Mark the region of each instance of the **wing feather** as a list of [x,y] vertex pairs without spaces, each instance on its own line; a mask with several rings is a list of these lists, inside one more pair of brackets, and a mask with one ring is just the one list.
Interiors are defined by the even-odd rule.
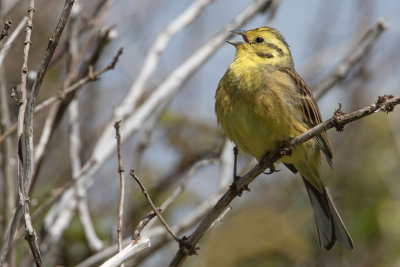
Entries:
[[[301,103],[299,107],[304,119],[304,123],[310,128],[311,128],[322,122],[322,120],[319,108],[315,100],[312,95],[311,91],[305,82],[297,73],[293,68],[281,68],[280,71],[289,75],[294,82],[298,90],[299,95],[301,99]],[[332,153],[330,145],[325,131],[316,137],[318,144],[321,150],[325,155],[330,166],[332,167]]]

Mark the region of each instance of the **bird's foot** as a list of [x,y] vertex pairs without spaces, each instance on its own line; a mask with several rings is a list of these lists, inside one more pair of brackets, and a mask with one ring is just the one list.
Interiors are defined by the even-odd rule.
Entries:
[[238,180],[242,177],[238,176],[234,176],[234,181],[231,185],[230,188],[236,195],[240,197],[242,195],[243,191],[250,191],[249,187],[247,186],[249,185],[245,185],[241,187],[243,188],[238,188],[237,183],[236,185],[237,180]]
[[269,171],[264,171],[263,173],[267,175],[269,175],[275,172],[279,172],[281,170],[276,169],[273,163],[269,168],[268,167]]

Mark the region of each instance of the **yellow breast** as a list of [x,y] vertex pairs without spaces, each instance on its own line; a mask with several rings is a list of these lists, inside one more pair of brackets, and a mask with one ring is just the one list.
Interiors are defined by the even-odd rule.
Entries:
[[288,103],[289,96],[285,95],[286,93],[279,90],[280,86],[293,86],[282,81],[279,81],[279,73],[270,68],[266,67],[261,70],[258,65],[255,69],[250,67],[238,69],[233,63],[221,80],[216,93],[216,112],[218,121],[228,137],[237,145],[239,149],[252,155],[258,160],[266,153],[275,149],[280,145],[282,141],[286,141],[295,136],[304,129],[295,129],[293,121],[293,114],[295,111]]

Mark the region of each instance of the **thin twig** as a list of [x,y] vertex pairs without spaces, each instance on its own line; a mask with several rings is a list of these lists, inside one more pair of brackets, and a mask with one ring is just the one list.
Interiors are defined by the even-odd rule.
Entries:
[[[161,213],[162,212],[166,210],[169,206],[184,190],[189,180],[198,169],[207,165],[212,164],[217,160],[214,158],[208,158],[210,159],[205,159],[198,161],[194,164],[192,166],[188,172],[185,177],[170,196],[161,204],[160,209],[159,207]],[[132,239],[136,239],[140,237],[140,234],[143,229],[156,215],[153,210],[147,214],[138,224],[133,234],[132,235]]]
[[[391,112],[394,108],[394,106],[400,104],[400,97],[387,96],[379,97],[377,102],[372,104],[369,106],[351,113],[341,115],[339,112],[335,112],[334,116],[325,122],[321,123],[304,133],[294,138],[277,150],[264,156],[257,165],[243,176],[236,180],[227,192],[221,197],[217,203],[196,229],[185,242],[187,246],[194,247],[218,218],[226,209],[230,205],[231,201],[237,197],[239,192],[245,188],[260,174],[283,156],[290,154],[293,148],[301,144],[323,132],[334,127],[339,130],[343,130],[344,125],[351,122],[372,114],[378,111]],[[181,247],[170,264],[170,266],[181,266],[188,255],[184,248]]]
[[8,51],[12,46],[12,45],[16,38],[23,29],[28,20],[28,17],[24,16],[16,28],[6,42],[2,47],[0,53],[0,65],[3,65],[3,62],[6,55]]
[[114,126],[116,133],[117,146],[118,162],[118,171],[120,178],[120,196],[118,210],[118,221],[117,225],[118,247],[119,253],[122,249],[122,232],[123,214],[124,200],[125,192],[124,194],[125,188],[124,173],[125,171],[123,167],[122,161],[121,150],[121,141],[120,130],[119,132],[121,121],[116,121],[118,122],[115,122]]
[[[217,158],[213,156],[214,157],[209,157],[205,159],[202,159],[194,163],[189,169],[184,177],[176,187],[175,189],[169,197],[164,200],[159,209],[162,214],[178,197],[180,195],[185,191],[186,186],[190,179],[194,175],[197,170],[208,165],[213,164],[217,161]],[[152,223],[154,223],[154,221],[152,221],[148,226],[149,228],[152,227]]]
[[132,240],[136,240],[140,238],[140,234],[141,232],[147,225],[156,215],[153,211],[152,211],[147,214],[146,214],[144,218],[140,221],[139,222],[136,227],[133,234],[132,235]]
[[140,187],[144,195],[151,206],[152,209],[155,213],[161,222],[164,226],[167,231],[173,238],[176,242],[180,243],[181,241],[169,226],[163,218],[159,211],[152,201],[147,191],[135,173],[135,171],[131,169],[130,174],[138,184]]
[[[209,197],[203,201],[193,210],[175,225],[171,228],[178,234],[182,234],[197,225],[202,218],[209,213],[218,200],[223,194],[217,192],[217,193]],[[143,261],[143,260],[147,259],[158,250],[170,241],[168,234],[165,232],[164,228],[160,226],[161,227],[156,227],[143,232],[144,235],[149,236],[153,238],[157,238],[157,241],[153,242],[152,247],[148,250],[142,254],[138,255],[135,259],[135,265],[137,265]]]
[[12,21],[8,20],[4,22],[4,25],[3,29],[0,34],[0,43],[7,35],[8,37],[9,32],[8,32],[12,24]]
[[[172,227],[175,233],[182,234],[186,231],[194,227],[211,209],[215,204],[219,198],[222,194],[218,193],[206,199],[177,224]],[[160,239],[153,243],[150,249],[143,253],[142,253],[135,258],[135,265],[147,258],[155,252],[169,241],[170,241],[169,234],[165,230],[163,226],[159,226],[148,230],[144,229],[144,235]],[[92,266],[108,257],[112,256],[114,254],[118,251],[117,244],[108,248],[89,257],[77,265],[76,267],[87,267]],[[141,220],[146,224],[151,219],[151,215],[150,218]],[[123,243],[129,243],[130,238],[123,239]],[[138,232],[142,232],[143,229],[138,228]],[[152,215],[155,216],[154,212],[151,212]],[[145,215],[149,217],[149,214]]]

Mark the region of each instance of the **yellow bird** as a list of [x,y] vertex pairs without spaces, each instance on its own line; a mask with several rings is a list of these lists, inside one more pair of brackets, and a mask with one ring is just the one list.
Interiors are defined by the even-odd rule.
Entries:
[[[227,135],[236,145],[240,150],[250,154],[260,161],[263,156],[270,152],[274,151],[285,142],[301,134],[322,121],[319,109],[308,86],[296,72],[289,47],[282,35],[275,29],[268,27],[262,27],[246,31],[237,31],[233,32],[242,36],[243,41],[227,41],[236,47],[236,57],[220,81],[215,96],[216,101],[215,108],[218,122]],[[324,153],[329,164],[332,165],[332,153],[327,136],[325,132],[295,148],[290,156],[284,156],[281,160],[293,173],[299,172],[303,179],[314,211],[318,233],[320,246],[328,251],[332,248],[337,240],[345,249],[353,249],[353,243],[334,205],[321,177],[321,165],[320,150]]]

